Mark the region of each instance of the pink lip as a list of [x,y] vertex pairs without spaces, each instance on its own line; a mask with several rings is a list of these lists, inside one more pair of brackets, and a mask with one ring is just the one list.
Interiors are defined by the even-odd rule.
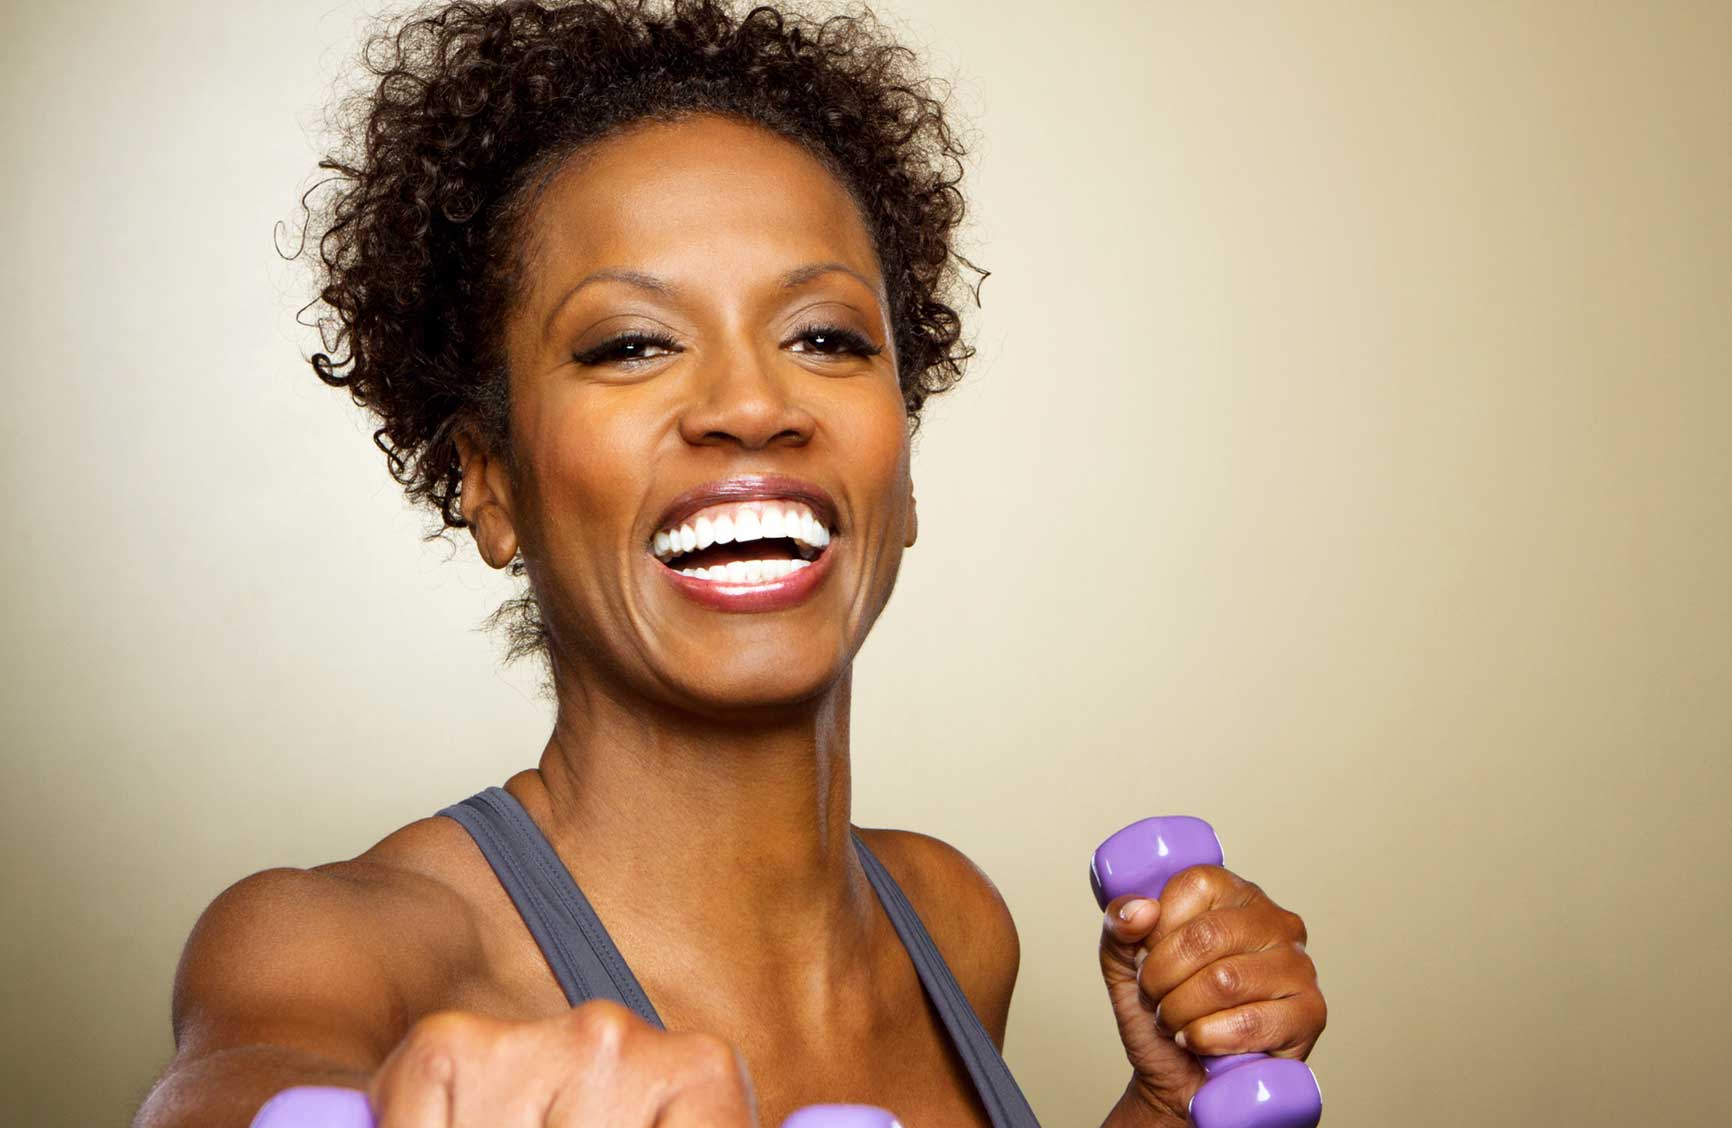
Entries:
[[[655,566],[681,593],[700,603],[715,609],[732,612],[760,612],[787,609],[802,603],[813,594],[831,570],[833,541],[809,566],[772,581],[738,584],[710,581],[686,576],[658,561]],[[782,493],[768,496],[790,496]]]
[[[650,534],[679,525],[689,516],[710,505],[755,500],[784,499],[799,501],[809,506],[832,533],[837,532],[837,508],[831,495],[821,487],[808,481],[778,474],[754,474],[737,476],[702,484],[679,495],[668,504]],[[800,571],[814,571],[815,567]]]

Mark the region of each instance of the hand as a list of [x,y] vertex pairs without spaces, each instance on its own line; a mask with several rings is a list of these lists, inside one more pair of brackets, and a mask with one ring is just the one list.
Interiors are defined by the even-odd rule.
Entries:
[[368,1092],[378,1128],[587,1128],[600,1124],[623,1128],[757,1128],[755,1097],[742,1060],[726,1042],[708,1035],[659,1031],[619,1004],[600,1000],[585,1003],[553,1019],[517,1023],[454,1011],[432,1014],[416,1023],[374,1075]]
[[1253,1051],[1304,1060],[1325,1026],[1326,1010],[1313,963],[1305,951],[1306,929],[1301,918],[1273,903],[1260,888],[1221,867],[1202,865],[1183,870],[1169,881],[1159,902],[1127,894],[1107,904],[1100,946],[1101,967],[1139,1096],[1156,1120],[1185,1122],[1190,1100],[1207,1077],[1192,1055],[1219,1056]]

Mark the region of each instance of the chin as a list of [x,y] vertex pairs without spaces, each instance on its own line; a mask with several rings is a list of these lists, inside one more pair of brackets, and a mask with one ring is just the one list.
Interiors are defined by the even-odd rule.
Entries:
[[815,703],[846,678],[850,664],[833,651],[821,654],[784,646],[736,648],[718,662],[713,655],[704,663],[685,665],[667,680],[676,687],[676,694],[694,703],[701,712],[714,715],[737,714],[789,708]]

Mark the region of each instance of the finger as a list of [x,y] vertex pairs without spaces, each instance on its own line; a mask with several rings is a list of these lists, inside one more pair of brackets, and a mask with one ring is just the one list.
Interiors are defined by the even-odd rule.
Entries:
[[[1167,993],[1210,964],[1230,956],[1261,951],[1288,944],[1300,939],[1285,918],[1293,916],[1267,902],[1244,907],[1215,909],[1194,918],[1182,926],[1147,944],[1148,954],[1140,966],[1139,981],[1142,991],[1154,1004],[1162,1001]],[[1164,930],[1157,926],[1156,936]]]
[[1228,956],[1204,967],[1162,997],[1155,1013],[1156,1026],[1169,1036],[1206,1015],[1244,1004],[1291,997],[1316,987],[1316,969],[1299,944],[1286,944],[1260,952]]
[[1134,895],[1127,895],[1110,901],[1104,913],[1100,946],[1101,967],[1109,987],[1133,982],[1142,957],[1143,943],[1160,919],[1162,910],[1159,902]]
[[654,1128],[757,1128],[758,1122],[753,1104],[728,1094],[685,1092],[673,1099],[654,1122]]
[[1241,907],[1262,896],[1260,889],[1221,866],[1199,865],[1183,870],[1169,879],[1161,892],[1161,920],[1153,938],[1159,940],[1203,914],[1218,908]]
[[653,1122],[654,1128],[757,1128],[756,1099],[744,1059],[733,1047],[721,1039],[701,1034],[678,1035],[669,1042],[682,1065],[676,1085]]
[[1257,1052],[1302,1059],[1307,1055],[1321,1032],[1324,1020],[1322,996],[1311,990],[1289,998],[1245,1004],[1199,1018],[1179,1030],[1174,1040],[1193,1053],[1210,1056]]
[[429,1047],[405,1046],[391,1057],[373,1078],[368,1094],[377,1128],[453,1128],[455,1059],[452,1055]]

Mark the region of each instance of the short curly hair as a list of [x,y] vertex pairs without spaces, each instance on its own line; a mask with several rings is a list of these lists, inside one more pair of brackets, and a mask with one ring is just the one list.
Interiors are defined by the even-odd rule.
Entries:
[[[961,319],[952,304],[959,263],[987,277],[953,247],[965,209],[959,186],[965,152],[934,79],[916,72],[914,52],[888,39],[870,9],[822,18],[763,4],[738,16],[724,0],[505,0],[496,4],[460,0],[414,11],[372,31],[362,52],[364,85],[337,107],[337,150],[318,163],[332,174],[308,190],[302,248],[318,271],[317,321],[323,350],[308,358],[320,380],[344,389],[378,420],[373,438],[408,497],[438,514],[428,540],[467,525],[459,510],[460,465],[455,436],[466,429],[509,460],[508,385],[499,328],[522,288],[525,223],[549,179],[577,149],[640,123],[708,112],[759,125],[799,143],[836,176],[858,205],[883,269],[902,392],[913,432],[926,397],[953,387],[975,350],[961,340]],[[553,661],[532,591],[494,612],[489,625],[508,624],[509,660],[534,651]]]

